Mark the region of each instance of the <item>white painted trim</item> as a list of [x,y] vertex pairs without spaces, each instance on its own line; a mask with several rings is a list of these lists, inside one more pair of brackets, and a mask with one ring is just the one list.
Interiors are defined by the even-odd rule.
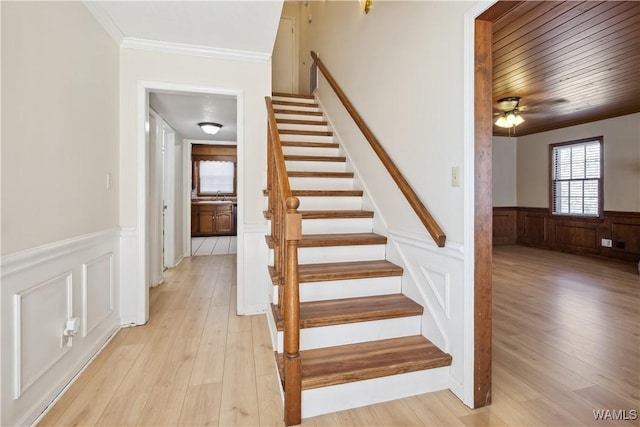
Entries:
[[388,236],[401,243],[442,255],[460,260],[464,259],[464,245],[454,242],[447,241],[444,247],[438,247],[431,238],[427,238],[423,235],[413,234],[402,231],[398,231],[388,230]]
[[474,328],[475,308],[474,304],[475,286],[475,192],[475,133],[474,129],[475,121],[474,113],[475,85],[475,19],[483,12],[492,6],[498,0],[487,0],[489,1],[476,4],[465,13],[463,28],[464,34],[463,107],[464,170],[463,179],[464,203],[464,227],[463,232],[465,245],[464,260],[464,275],[463,288],[465,317],[464,322],[464,383],[461,390],[455,386],[451,388],[467,406],[474,408],[474,365],[475,351]]
[[98,22],[113,40],[119,45],[121,44],[125,37],[120,29],[113,21],[107,12],[100,6],[98,2],[86,0],[82,2]]
[[267,63],[271,58],[271,53],[258,52],[219,48],[207,46],[161,41],[149,40],[130,37],[125,37],[120,44],[121,48],[135,49],[162,53],[186,55],[200,57],[258,63]]
[[0,257],[0,269],[4,278],[23,270],[30,269],[38,265],[71,253],[76,252],[93,245],[106,238],[119,238],[120,230],[117,228],[110,229],[75,237],[29,249]]

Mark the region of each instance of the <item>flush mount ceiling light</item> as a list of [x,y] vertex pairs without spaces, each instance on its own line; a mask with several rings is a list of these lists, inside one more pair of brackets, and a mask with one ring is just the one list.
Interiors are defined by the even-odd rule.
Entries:
[[519,113],[519,107],[520,97],[507,97],[498,100],[497,103],[500,110],[502,111],[495,122],[495,125],[504,128],[512,128],[519,125],[525,121]]
[[205,133],[209,135],[214,135],[223,127],[221,124],[212,122],[200,122],[198,124]]

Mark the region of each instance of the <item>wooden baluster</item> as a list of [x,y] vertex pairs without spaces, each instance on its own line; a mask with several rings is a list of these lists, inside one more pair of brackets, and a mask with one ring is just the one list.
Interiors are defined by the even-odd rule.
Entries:
[[299,338],[300,334],[299,321],[299,304],[298,259],[297,250],[299,241],[301,237],[301,216],[298,212],[299,200],[295,197],[289,197],[286,201],[287,208],[285,225],[286,251],[285,290],[284,295],[285,299],[284,310],[285,319],[284,334],[284,358],[285,396],[284,400],[285,414],[285,425],[291,425],[301,424],[301,362],[299,348]]

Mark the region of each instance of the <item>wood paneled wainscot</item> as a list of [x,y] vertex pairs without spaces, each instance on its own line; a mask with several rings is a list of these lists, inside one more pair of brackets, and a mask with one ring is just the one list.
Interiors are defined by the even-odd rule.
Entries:
[[[585,218],[555,215],[551,215],[548,208],[535,208],[519,207],[501,208],[495,207],[494,212],[494,245],[515,243],[579,254],[590,254],[637,262],[640,258],[640,212],[631,212],[605,211],[602,218]],[[602,239],[611,240],[612,247],[602,247]]]

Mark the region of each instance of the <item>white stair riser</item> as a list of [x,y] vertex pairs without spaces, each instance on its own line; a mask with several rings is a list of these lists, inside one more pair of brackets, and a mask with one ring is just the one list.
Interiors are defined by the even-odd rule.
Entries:
[[287,171],[313,171],[336,172],[342,172],[346,171],[346,163],[337,161],[307,161],[289,160],[285,160],[285,163]]
[[[324,218],[322,219],[303,219],[302,224],[302,234],[330,234],[353,233],[371,233],[373,229],[373,218]],[[267,226],[270,231],[271,228],[271,221],[267,221]]]
[[[303,302],[359,297],[396,294],[401,292],[401,276],[390,276],[384,277],[340,280],[304,283],[300,283],[300,301]],[[278,304],[278,295],[276,287],[274,286],[272,298],[272,304]]]
[[300,120],[325,121],[324,116],[315,115],[301,114],[297,114],[293,111],[289,113],[275,113],[276,119]]
[[296,190],[352,190],[354,186],[354,182],[353,178],[342,178],[320,177],[290,177],[289,181],[291,189]]
[[290,141],[313,142],[324,142],[331,143],[335,142],[334,137],[332,136],[317,136],[309,135],[287,134],[283,134],[279,136],[281,141]]
[[[421,315],[405,317],[343,324],[309,328],[304,328],[300,330],[300,350],[305,350],[351,344],[377,340],[416,335],[420,334]],[[279,331],[277,338],[278,352],[283,353],[283,332]]]
[[364,406],[387,401],[405,398],[411,396],[443,390],[448,388],[449,376],[449,367],[439,368],[401,374],[342,384],[306,390],[302,391],[302,419],[352,408]]
[[299,248],[299,262],[302,263],[341,262],[362,261],[371,261],[385,258],[385,245],[356,245],[354,246],[337,246],[325,248]]
[[285,155],[298,155],[321,156],[337,156],[341,154],[338,148],[326,147],[308,147],[288,146],[284,146],[283,151]]
[[326,125],[316,125],[298,124],[278,123],[278,130],[288,130],[311,131],[316,131],[327,132],[331,129]]
[[295,102],[300,103],[304,103],[315,104],[316,100],[313,98],[310,99],[308,98],[288,97],[284,96],[272,96],[272,100],[275,101]]
[[362,197],[352,197],[344,196],[346,197],[339,196],[331,197],[299,196],[300,204],[299,210],[340,210],[361,209],[362,203]]
[[273,108],[278,110],[297,111],[318,112],[321,110],[317,107],[312,106],[306,107],[308,106],[287,105],[273,104]]
[[302,224],[302,234],[317,234],[356,233],[371,233],[373,228],[373,218],[334,218],[332,219],[303,219]]
[[[320,247],[308,247],[298,248],[298,257],[299,263],[318,263],[335,262],[370,261],[377,260],[385,258],[385,245],[364,245],[342,246]],[[269,251],[269,262],[273,265],[273,250]]]

